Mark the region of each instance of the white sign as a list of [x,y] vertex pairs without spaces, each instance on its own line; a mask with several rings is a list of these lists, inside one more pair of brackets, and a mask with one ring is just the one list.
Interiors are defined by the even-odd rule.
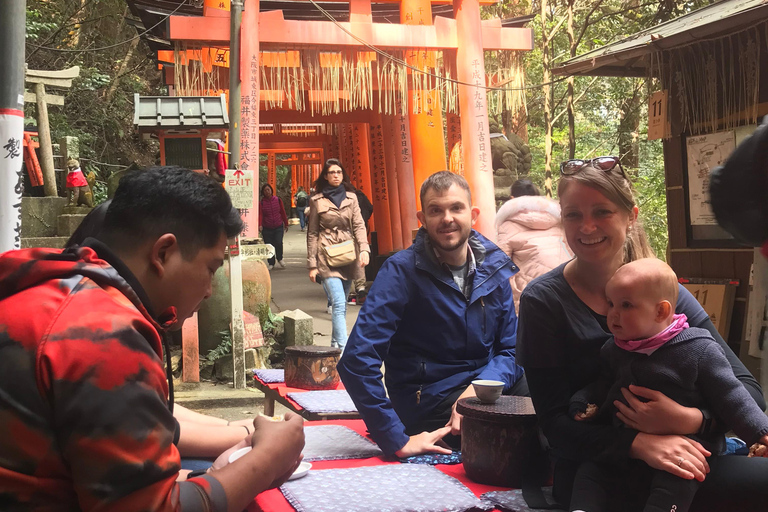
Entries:
[[259,259],[264,260],[272,258],[275,256],[275,248],[270,244],[249,244],[240,246],[240,254],[243,259]]
[[240,209],[252,209],[254,204],[254,179],[252,170],[241,170],[227,169],[225,175],[225,188],[229,194],[234,207]]
[[715,167],[722,165],[735,148],[735,138],[733,130],[704,135],[686,138],[687,153],[689,200],[691,225],[718,225],[710,204],[709,190],[710,174]]
[[[9,250],[20,248],[21,222],[21,198],[23,186],[22,172],[23,146],[23,115],[21,111],[12,111],[8,113],[0,113],[0,253]],[[11,109],[0,109],[2,111]]]

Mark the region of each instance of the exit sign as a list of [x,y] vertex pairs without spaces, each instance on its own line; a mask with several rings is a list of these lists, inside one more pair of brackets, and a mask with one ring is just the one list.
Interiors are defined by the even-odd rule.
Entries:
[[252,170],[241,170],[227,169],[225,175],[225,188],[229,194],[234,207],[240,209],[252,209],[254,202],[254,179]]

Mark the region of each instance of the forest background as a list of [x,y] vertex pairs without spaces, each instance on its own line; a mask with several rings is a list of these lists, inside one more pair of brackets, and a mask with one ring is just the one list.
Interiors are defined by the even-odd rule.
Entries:
[[[602,155],[617,155],[635,184],[642,221],[658,257],[665,258],[667,249],[667,213],[661,141],[647,141],[647,99],[658,85],[650,78],[564,77],[551,75],[552,68],[568,59],[715,2],[706,0],[503,0],[496,5],[483,8],[483,18],[533,16],[528,25],[535,31],[535,49],[530,52],[486,52],[486,64],[491,73],[501,60],[506,65],[513,59],[521,59],[525,72],[527,111],[505,111],[496,119],[508,133],[515,133],[529,143],[533,157],[530,178],[542,188],[550,188],[555,195],[560,162],[572,158],[591,158]],[[57,70],[79,65],[82,71],[67,93],[64,106],[49,108],[53,141],[66,135],[79,137],[81,157],[88,171],[96,171],[99,183],[95,192],[97,200],[105,199],[107,177],[129,164],[155,165],[159,154],[156,142],[142,140],[133,128],[133,95],[167,95],[150,49],[138,36],[125,0],[27,0],[26,64],[33,69]],[[278,169],[278,191],[290,190],[288,168]],[[35,123],[36,105],[25,104],[26,123]]]

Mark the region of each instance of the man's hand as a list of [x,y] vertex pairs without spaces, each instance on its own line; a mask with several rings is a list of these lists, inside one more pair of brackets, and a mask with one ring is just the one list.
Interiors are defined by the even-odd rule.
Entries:
[[447,426],[431,432],[423,432],[417,435],[411,436],[407,444],[394,454],[400,458],[429,453],[451,454],[452,450],[448,448],[440,441],[451,432],[451,428]]
[[276,422],[262,416],[255,418],[253,424],[255,430],[251,437],[251,445],[254,451],[267,455],[266,459],[271,461],[275,472],[275,479],[272,483],[272,487],[278,486],[285,482],[301,462],[301,453],[304,447],[304,440],[303,419],[299,416],[287,411],[284,421]]
[[368,265],[370,261],[370,256],[368,252],[366,251],[361,251],[358,257],[359,263],[361,267],[364,267]]
[[458,401],[463,398],[472,397],[476,396],[474,389],[474,387],[470,384],[465,390],[457,399],[455,403],[453,404],[451,417],[445,427],[451,427],[451,435],[461,435],[461,425],[463,416],[456,411],[456,405]]
[[312,282],[316,283],[316,276],[318,275],[319,271],[317,268],[313,268],[309,270],[309,277]]

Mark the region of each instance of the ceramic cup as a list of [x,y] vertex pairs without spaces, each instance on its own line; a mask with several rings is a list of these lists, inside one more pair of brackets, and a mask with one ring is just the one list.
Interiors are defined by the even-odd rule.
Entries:
[[504,382],[493,380],[474,380],[472,384],[478,399],[483,403],[490,404],[495,403],[501,395],[504,387]]

